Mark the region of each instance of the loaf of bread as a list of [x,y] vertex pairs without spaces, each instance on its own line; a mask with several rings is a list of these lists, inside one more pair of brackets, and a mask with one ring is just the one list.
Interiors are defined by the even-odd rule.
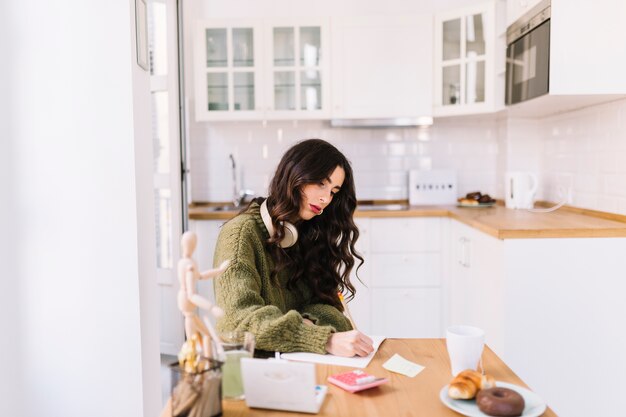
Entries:
[[479,390],[494,387],[495,385],[495,381],[493,377],[488,375],[484,375],[477,371],[467,369],[461,372],[453,379],[449,385],[448,392],[449,397],[455,399],[473,399]]
[[469,205],[479,205],[479,201],[477,200],[465,198],[461,198],[457,200],[460,204]]

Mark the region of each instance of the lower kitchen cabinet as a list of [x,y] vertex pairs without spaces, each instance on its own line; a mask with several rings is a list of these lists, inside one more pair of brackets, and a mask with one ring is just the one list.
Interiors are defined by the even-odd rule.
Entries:
[[442,228],[444,219],[422,217],[406,218],[357,218],[356,222],[363,236],[357,243],[357,250],[366,258],[362,274],[358,273],[363,283],[351,278],[357,289],[356,298],[348,305],[359,329],[366,333],[381,335],[388,337],[442,337],[442,300],[441,279],[443,258],[442,253]]
[[[512,239],[500,240],[451,219],[450,246],[444,315],[449,318],[445,324],[470,324],[485,328],[487,343],[530,387],[542,396],[557,414],[570,416],[615,415],[613,399],[621,397],[621,387],[616,378],[626,371],[626,361],[623,354],[626,349],[626,332],[622,331],[626,314],[624,271],[626,267],[626,238],[580,238]],[[606,381],[600,384],[586,383],[577,384],[568,383],[573,377],[585,381]]]
[[502,296],[502,269],[504,242],[456,221],[451,220],[450,237],[451,262],[449,268],[447,298],[449,325],[464,324],[476,326],[486,330],[486,343],[498,354],[502,354],[502,308],[501,304]]
[[372,290],[371,300],[372,334],[396,338],[434,338],[441,337],[441,288],[376,288]]

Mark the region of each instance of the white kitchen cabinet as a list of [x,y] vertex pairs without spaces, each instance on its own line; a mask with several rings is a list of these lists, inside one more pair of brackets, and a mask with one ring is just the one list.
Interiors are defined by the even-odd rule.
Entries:
[[333,102],[332,117],[336,119],[426,117],[432,116],[432,107],[430,99],[432,95],[432,14],[407,16],[338,17],[332,19],[332,98]]
[[370,295],[371,299],[370,314],[373,334],[379,334],[389,337],[442,337],[442,239],[443,219],[432,217],[420,218],[370,218],[371,229],[369,261],[371,265],[370,284]]
[[197,22],[194,38],[195,115],[197,121],[213,120],[257,119],[263,116],[263,59],[261,25],[257,20],[209,20]]
[[522,16],[529,11],[536,5],[543,0],[507,0],[506,5],[506,23],[507,27],[513,23]]
[[330,106],[329,89],[328,24],[326,19],[293,18],[286,20],[218,20],[198,21],[194,37],[194,68],[196,120],[251,120],[324,118],[328,116]]
[[268,100],[265,104],[266,118],[273,119],[322,119],[328,117],[330,105],[329,70],[330,65],[329,36],[328,19],[312,18],[295,19],[270,20],[264,21],[265,33],[264,43],[267,47],[267,61],[265,65],[266,80],[264,84]]
[[504,108],[505,62],[505,50],[504,3],[500,0],[493,0],[488,2],[437,14],[435,18],[435,43],[434,95],[433,112],[435,117],[495,112]]
[[[507,107],[507,113],[514,117],[533,117],[540,118],[626,97],[626,50],[623,46],[623,39],[626,39],[626,26],[623,18],[626,14],[626,2],[619,0],[604,1],[600,4],[577,0],[551,0],[549,9],[550,20],[548,93]],[[512,56],[507,59],[523,68],[526,73],[538,73],[543,69],[535,69],[534,51],[522,48],[510,52]],[[548,2],[537,2],[533,1],[536,10],[530,7],[524,11],[534,15],[546,9]],[[512,32],[510,42],[514,41],[522,30],[526,29],[525,25]]]
[[503,353],[502,305],[502,267],[504,242],[461,223],[452,220],[450,230],[450,247],[451,251],[448,282],[448,313],[449,321],[448,325],[465,324],[476,326],[484,329],[486,333],[486,342],[498,355]]
[[375,288],[372,293],[372,334],[381,335],[397,338],[437,338],[442,336],[441,321],[441,288]]
[[577,417],[614,414],[614,407],[608,399],[620,396],[619,383],[571,385],[562,382],[577,375],[586,380],[608,380],[626,370],[626,359],[622,358],[626,347],[626,333],[615,330],[623,328],[623,319],[626,315],[626,305],[622,300],[626,287],[623,277],[626,266],[626,238],[586,238],[510,239],[500,240],[451,219],[450,237],[449,275],[446,279],[446,324],[470,324],[485,328],[487,343],[530,387],[543,397],[557,414]]

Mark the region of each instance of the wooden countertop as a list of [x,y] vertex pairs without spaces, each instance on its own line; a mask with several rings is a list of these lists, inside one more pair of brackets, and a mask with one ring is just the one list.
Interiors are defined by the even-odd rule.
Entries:
[[[317,383],[328,385],[328,394],[318,416],[347,417],[357,415],[366,417],[397,416],[460,417],[460,415],[445,406],[439,398],[439,391],[451,381],[449,360],[444,339],[387,339],[383,343],[372,361],[365,370],[372,375],[389,378],[390,382],[373,389],[354,394],[345,391],[326,382],[327,376],[352,369],[334,365],[316,365],[317,375]],[[483,361],[486,372],[492,375],[496,380],[527,387],[521,379],[489,348],[485,347]],[[244,401],[222,401],[224,417],[235,416],[282,417],[311,415],[306,414],[248,408]],[[426,367],[417,377],[411,378],[388,371],[381,365],[396,353],[408,360]],[[557,417],[549,407],[541,417]],[[167,406],[163,411],[162,416],[169,415]]]
[[[487,208],[470,208],[451,206],[407,206],[400,210],[357,210],[354,217],[388,218],[407,217],[450,217],[499,239],[538,238],[571,238],[608,237],[626,237],[626,216],[568,207],[563,207],[556,211],[548,213],[537,213],[524,210],[511,210],[500,204]],[[189,217],[194,220],[227,220],[235,216],[238,212],[228,211],[216,212],[207,210],[207,207],[200,206],[190,208]]]

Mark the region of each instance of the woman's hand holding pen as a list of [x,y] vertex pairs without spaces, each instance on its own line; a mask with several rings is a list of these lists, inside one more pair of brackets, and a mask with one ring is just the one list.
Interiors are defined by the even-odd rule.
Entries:
[[353,330],[345,332],[332,333],[329,338],[326,345],[326,350],[327,352],[337,356],[350,357],[357,355],[358,356],[367,356],[374,350],[372,339],[357,330]]

